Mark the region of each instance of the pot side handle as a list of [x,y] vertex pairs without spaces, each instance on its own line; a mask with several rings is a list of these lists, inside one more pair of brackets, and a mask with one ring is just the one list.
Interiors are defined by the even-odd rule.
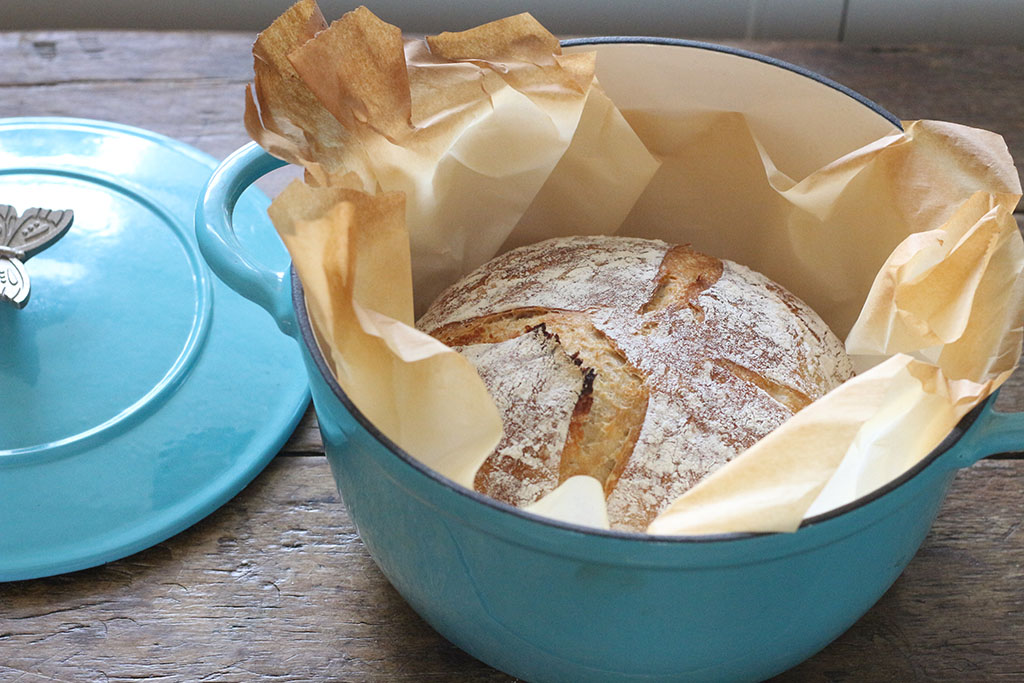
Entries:
[[955,456],[949,459],[950,469],[967,467],[984,458],[992,455],[1024,451],[1024,412],[1009,413],[996,411],[994,407],[998,396],[997,392],[987,399],[980,413],[972,425],[968,428],[955,449]]
[[233,210],[241,194],[257,179],[287,163],[268,155],[260,146],[252,142],[235,151],[220,164],[207,182],[198,200],[195,216],[195,227],[199,248],[207,262],[216,275],[235,291],[262,307],[273,317],[281,331],[294,338],[299,333],[291,299],[290,277],[287,272],[271,270],[261,265],[246,252],[235,233],[233,223]]

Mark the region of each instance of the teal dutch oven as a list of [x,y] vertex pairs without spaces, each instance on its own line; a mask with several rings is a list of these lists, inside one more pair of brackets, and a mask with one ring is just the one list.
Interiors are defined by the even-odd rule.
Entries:
[[[282,164],[251,143],[227,158],[213,174],[197,207],[196,224],[200,248],[214,271],[233,288],[270,312],[282,331],[297,341],[308,375],[326,453],[340,493],[366,547],[388,580],[430,625],[468,653],[505,672],[532,681],[576,681],[759,680],[784,671],[819,651],[862,616],[899,576],[925,538],[957,470],[991,454],[1019,449],[1024,436],[1024,416],[993,411],[994,396],[975,408],[928,457],[889,485],[838,509],[805,520],[796,532],[663,537],[579,527],[527,513],[469,490],[423,466],[370,423],[335,381],[313,336],[301,284],[293,272],[272,272],[244,252],[234,234],[232,209],[245,187]],[[851,106],[886,129],[897,127],[899,121],[866,99],[816,74],[762,56],[711,45],[666,39],[600,38],[565,42],[566,48],[598,49],[600,59],[617,50],[642,48],[641,57],[683,64],[701,62],[698,78],[721,78],[714,70],[757,69],[767,83],[778,76],[818,91],[840,112],[831,123],[836,126]],[[600,75],[606,90],[614,90],[615,74]]]

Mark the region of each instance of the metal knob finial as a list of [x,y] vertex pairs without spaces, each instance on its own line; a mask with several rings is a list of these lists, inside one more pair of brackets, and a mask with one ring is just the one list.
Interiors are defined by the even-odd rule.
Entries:
[[13,206],[0,204],[0,302],[7,302],[20,309],[26,307],[30,294],[30,282],[24,262],[60,239],[73,224],[73,211],[30,208],[20,218]]

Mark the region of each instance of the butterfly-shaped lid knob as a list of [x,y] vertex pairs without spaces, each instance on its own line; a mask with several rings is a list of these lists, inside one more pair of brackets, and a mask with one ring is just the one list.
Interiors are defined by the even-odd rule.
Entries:
[[35,207],[27,210],[21,217],[13,206],[0,204],[0,303],[7,303],[21,309],[27,304],[30,294],[30,281],[24,262],[34,255],[54,244],[68,231],[73,221],[73,210],[53,210]]
[[[22,310],[0,303],[0,582],[41,577],[101,564],[140,551],[188,527],[235,495],[277,454],[305,410],[310,388],[296,341],[280,333],[269,315],[214,277],[206,267],[195,233],[195,209],[219,161],[192,146],[155,133],[110,122],[57,118],[0,119],[0,206],[0,221],[3,271],[26,270],[32,279],[32,303]],[[271,200],[257,188],[248,188],[238,197],[232,212],[236,236],[254,259],[279,272],[288,269],[289,257],[266,213]],[[47,252],[25,261],[64,229],[68,232]]]

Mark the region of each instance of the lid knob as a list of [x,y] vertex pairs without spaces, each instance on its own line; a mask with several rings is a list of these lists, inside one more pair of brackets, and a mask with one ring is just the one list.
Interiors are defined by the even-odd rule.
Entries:
[[34,255],[46,249],[60,239],[73,224],[73,211],[30,208],[20,218],[13,206],[0,204],[0,302],[7,302],[20,309],[26,307],[30,294],[30,281],[24,263]]

